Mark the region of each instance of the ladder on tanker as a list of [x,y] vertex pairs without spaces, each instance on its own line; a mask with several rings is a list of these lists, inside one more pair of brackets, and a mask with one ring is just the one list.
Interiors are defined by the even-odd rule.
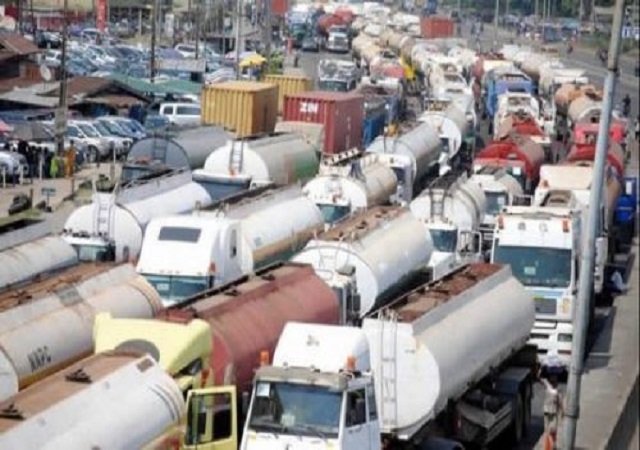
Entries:
[[381,375],[381,391],[382,396],[381,409],[381,413],[382,423],[388,428],[396,428],[398,419],[397,386],[397,315],[395,311],[391,310],[385,310],[380,315],[380,350],[381,354],[379,372]]
[[165,162],[168,145],[168,139],[154,139],[152,145],[152,161],[158,161]]
[[115,196],[113,195],[97,195],[96,202],[97,204],[95,225],[96,223],[96,234],[98,235],[109,236]]
[[229,156],[229,170],[230,174],[235,175],[240,174],[242,170],[244,148],[244,142],[242,139],[239,146],[235,141],[231,148]]

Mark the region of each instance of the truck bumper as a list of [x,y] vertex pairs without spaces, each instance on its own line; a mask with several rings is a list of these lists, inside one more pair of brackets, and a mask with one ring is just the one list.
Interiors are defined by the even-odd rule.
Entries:
[[553,366],[569,367],[571,360],[572,339],[573,325],[567,322],[547,321],[541,320],[535,322],[528,343],[534,345],[538,348],[538,363],[544,367]]

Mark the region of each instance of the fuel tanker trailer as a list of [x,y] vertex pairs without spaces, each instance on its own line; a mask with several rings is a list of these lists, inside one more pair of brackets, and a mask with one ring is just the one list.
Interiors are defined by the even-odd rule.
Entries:
[[[303,191],[308,198],[315,203],[322,212],[326,224],[333,224],[357,212],[379,205],[387,205],[391,202],[398,190],[398,180],[392,168],[378,160],[377,155],[371,154],[360,154],[360,158],[350,160],[347,165],[334,164],[322,164],[318,175],[304,186]],[[334,159],[343,155],[344,154],[334,155]]]
[[[95,347],[97,352],[115,349],[134,351],[153,351],[162,368],[172,377],[184,394],[198,388],[212,385],[233,392],[230,402],[239,405],[244,392],[250,392],[255,371],[262,364],[261,351],[272,352],[286,323],[293,321],[321,324],[339,324],[341,314],[335,294],[314,272],[310,265],[285,262],[275,264],[223,286],[198,294],[179,307],[168,309],[155,320],[116,319],[104,314],[97,317],[95,327]],[[236,409],[232,408],[232,416],[225,421],[217,422],[213,426],[236,430],[243,424],[237,422]],[[222,432],[211,434],[215,436],[222,435],[230,442],[237,440],[237,433],[233,431],[226,435]],[[224,448],[238,448],[236,444]]]
[[516,178],[522,187],[525,193],[532,193],[536,187],[540,176],[540,168],[545,160],[545,153],[541,144],[528,136],[512,135],[500,141],[494,141],[478,152],[474,160],[474,167],[476,170],[485,166],[493,166],[505,168],[509,174]]
[[430,123],[421,123],[407,133],[394,137],[382,136],[375,139],[373,143],[366,149],[366,153],[384,154],[393,156],[394,164],[400,167],[411,166],[413,175],[412,180],[412,191],[417,192],[421,191],[428,176],[437,169],[444,149],[436,129]]
[[61,237],[50,235],[4,249],[0,253],[0,293],[10,288],[27,283],[37,277],[51,273],[78,264],[78,256],[74,248]]
[[568,124],[572,129],[577,123],[584,122],[590,122],[595,123],[599,122],[602,112],[603,105],[602,100],[585,95],[583,95],[572,101],[568,109]]
[[152,318],[162,307],[158,294],[142,277],[137,275],[132,265],[124,264],[105,270],[97,270],[88,265],[70,281],[60,278],[57,285],[48,280],[48,285],[57,289],[35,301],[13,307],[0,313],[0,399],[4,399],[40,379],[90,354],[92,350],[92,328],[95,315],[100,312],[109,312],[118,317]]
[[65,223],[62,236],[76,251],[80,261],[108,261],[123,262],[136,259],[140,252],[145,228],[152,218],[165,215],[187,213],[200,206],[204,207],[212,203],[212,199],[206,189],[192,180],[192,175],[189,170],[182,169],[175,171],[171,171],[156,178],[127,182],[117,186],[113,192],[95,192],[91,204],[82,206],[73,211]]
[[227,283],[279,260],[285,260],[304,247],[309,240],[324,228],[323,215],[314,202],[305,196],[299,186],[292,185],[283,188],[271,189],[261,192],[256,196],[242,196],[235,202],[225,202],[217,209],[206,211],[197,211],[192,215],[168,216],[155,219],[149,226],[149,231],[145,238],[137,269],[158,292],[165,306],[173,306],[198,293]]
[[446,99],[429,99],[426,103],[426,110],[418,119],[419,122],[429,124],[438,131],[441,142],[444,148],[440,158],[439,163],[441,170],[446,167],[456,167],[458,162],[469,161],[471,157],[474,153],[476,136],[475,135],[474,116],[465,112],[460,106],[452,100]]
[[318,275],[336,292],[342,309],[346,311],[349,322],[356,322],[371,311],[383,305],[399,290],[405,289],[415,276],[429,261],[433,247],[430,235],[424,225],[412,215],[408,208],[395,207],[375,207],[337,224],[334,228],[319,235],[308,243],[306,248],[293,257],[292,261],[311,264]]
[[[499,442],[502,448],[515,448],[526,433],[530,415],[536,359],[535,348],[527,345],[535,314],[533,298],[512,274],[508,265],[471,264],[432,284],[423,284],[365,319],[361,328],[288,323],[277,345],[271,366],[260,367],[256,374],[241,450],[255,450],[268,447],[276,439],[280,446],[295,445],[312,447],[320,432],[331,448],[343,450],[380,450],[386,448],[401,450],[420,448],[461,449],[461,443],[485,446]],[[296,428],[278,426],[277,404],[288,413],[282,415]],[[283,405],[281,393],[294,391],[299,395],[287,395]],[[316,398],[326,399],[320,406]]]
[[215,149],[223,145],[230,137],[229,133],[220,127],[212,126],[184,130],[174,136],[153,136],[142,139],[134,143],[129,150],[127,157],[122,169],[122,179],[127,180],[137,179],[148,173],[156,166],[161,166],[176,169],[187,168],[193,170],[203,167],[207,157]]
[[589,97],[595,100],[602,100],[602,91],[598,90],[593,84],[569,83],[565,83],[558,88],[553,96],[554,101],[557,109],[558,114],[566,117],[568,115],[570,106],[573,101],[580,97],[585,96]]
[[176,426],[185,413],[185,403],[178,386],[151,356],[133,352],[106,352],[85,359],[59,372],[15,395],[0,405],[0,448],[31,450],[42,450],[104,448],[144,448],[163,435],[167,429]]
[[261,185],[268,184],[285,185],[299,181],[304,181],[312,178],[317,172],[319,161],[314,144],[298,133],[274,133],[270,135],[250,137],[234,141],[230,140],[225,145],[214,150],[208,157],[202,170],[195,171],[194,176],[199,179],[216,181],[222,185],[233,184],[236,179],[247,179],[253,185]]

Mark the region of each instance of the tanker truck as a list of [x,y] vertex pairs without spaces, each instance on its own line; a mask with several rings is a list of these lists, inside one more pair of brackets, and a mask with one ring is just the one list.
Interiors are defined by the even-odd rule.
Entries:
[[519,182],[525,194],[531,194],[537,185],[539,178],[540,167],[545,162],[545,154],[541,145],[530,137],[514,134],[502,140],[491,142],[483,149],[478,152],[474,160],[474,167],[476,170],[485,166],[493,166],[502,167]]
[[230,136],[224,129],[214,126],[207,126],[182,131],[175,136],[151,136],[135,142],[129,150],[126,161],[123,165],[121,179],[128,181],[141,178],[153,171],[154,168],[160,166],[175,169],[182,169],[187,168],[193,170],[200,168],[204,165],[206,159],[213,150],[225,144]]
[[478,228],[482,236],[482,248],[483,252],[490,251],[493,240],[493,236],[496,218],[501,212],[503,208],[518,201],[523,197],[524,193],[518,181],[503,168],[494,166],[486,166],[478,168],[469,179],[473,182],[477,184],[484,193],[486,200],[486,206],[482,220]]
[[0,304],[4,310],[0,314],[0,400],[4,400],[18,391],[90,354],[92,349],[91,330],[95,315],[101,312],[109,312],[118,317],[151,318],[161,309],[162,304],[157,293],[142,277],[137,275],[133,266],[126,264],[118,266],[88,264],[74,267],[62,273],[40,281],[16,292],[8,292],[0,298]]
[[112,319],[107,313],[97,317],[95,323],[95,351],[100,352],[113,349],[151,353],[161,366],[175,381],[185,396],[202,387],[215,386],[233,393],[229,399],[231,406],[225,419],[210,425],[208,439],[204,442],[185,442],[184,449],[204,448],[196,445],[214,445],[210,448],[225,450],[237,449],[237,430],[242,428],[242,398],[250,393],[255,369],[260,366],[262,350],[272,352],[286,323],[292,321],[334,325],[339,323],[341,314],[334,292],[316,275],[310,266],[291,263],[279,263],[241,278],[222,287],[198,294],[178,308],[171,308],[155,320]]
[[[534,195],[534,205],[541,205],[553,193],[560,191],[570,191],[577,201],[576,209],[581,211],[585,227],[588,210],[596,206],[589,203],[591,186],[594,175],[593,163],[588,161],[576,161],[554,166],[545,165],[541,167],[541,181]],[[601,294],[604,288],[606,264],[613,258],[615,247],[615,236],[612,232],[614,221],[615,210],[619,198],[622,192],[622,179],[613,170],[606,170],[605,176],[604,191],[601,204],[597,206],[600,211],[599,227],[596,234],[596,259],[594,265],[594,294]],[[586,229],[582,238],[586,239]]]
[[317,146],[303,134],[278,132],[265,136],[255,136],[233,141],[229,140],[225,145],[216,149],[207,157],[203,169],[194,171],[194,179],[202,183],[207,183],[215,186],[218,193],[214,199],[220,199],[251,186],[258,186],[273,183],[277,185],[285,185],[299,181],[310,179],[316,174],[319,162],[317,154]]
[[366,154],[356,151],[350,151],[331,156],[322,162],[318,175],[304,186],[303,191],[308,198],[315,203],[322,213],[325,223],[331,225],[359,211],[365,210],[373,206],[390,204],[396,198],[398,191],[398,181],[394,170],[381,162],[376,154]]
[[344,220],[331,229],[319,235],[310,241],[305,248],[293,257],[291,261],[311,264],[318,275],[335,291],[342,309],[345,313],[347,322],[356,323],[369,312],[385,304],[397,291],[406,289],[429,261],[433,250],[433,244],[429,234],[423,223],[412,215],[409,209],[396,206],[388,207],[378,206]]
[[462,442],[484,447],[503,437],[509,438],[508,448],[515,448],[530,425],[533,384],[535,373],[535,348],[525,344],[535,317],[532,297],[511,273],[508,266],[471,264],[432,284],[424,284],[364,320],[362,328],[287,323],[276,347],[272,363],[257,369],[241,450],[311,447],[320,440],[325,447],[346,450],[414,449],[419,448],[462,449]]
[[149,225],[136,270],[157,290],[165,306],[176,305],[185,299],[210,288],[222,285],[278,260],[285,260],[302,248],[317,233],[324,229],[323,215],[313,201],[306,197],[299,186],[292,185],[286,188],[261,190],[256,194],[238,196],[223,203],[213,210],[197,211],[190,215],[161,217],[153,220]]
[[[542,166],[540,185],[534,196],[534,205],[528,207],[512,206],[505,208],[496,221],[491,259],[492,262],[511,265],[514,274],[526,288],[534,294],[536,306],[536,320],[530,341],[538,347],[540,362],[544,365],[558,364],[566,367],[570,364],[572,348],[573,319],[579,284],[579,273],[578,266],[582,249],[586,243],[585,225],[588,212],[589,191],[593,175],[593,168],[562,164],[557,166]],[[608,244],[609,231],[621,187],[617,177],[608,175],[605,185],[606,193],[601,206],[603,227],[597,232],[593,284],[590,288],[590,315],[594,315],[595,295],[602,292],[606,265],[612,245]]]
[[185,416],[185,402],[178,387],[153,358],[142,353],[117,351],[91,356],[37,383],[0,404],[0,448],[10,449],[41,450],[95,448],[161,448],[153,445],[168,429],[177,425],[178,419]]
[[410,203],[410,207],[412,214],[424,223],[431,237],[433,244],[433,251],[427,266],[433,279],[439,279],[463,265],[481,260],[481,235],[478,231],[486,208],[486,200],[484,193],[478,185],[467,178],[466,173],[457,173],[451,172],[436,179]]
[[[28,283],[37,278],[78,264],[78,256],[74,248],[61,237],[50,235],[4,248],[0,253],[0,288],[0,292]],[[29,235],[24,230],[20,232]]]
[[471,155],[475,154],[475,129],[474,116],[462,109],[453,100],[430,98],[425,103],[425,112],[418,118],[419,122],[429,124],[438,131],[440,139],[445,151],[441,155],[439,162],[441,175],[449,168],[457,169],[461,162],[470,162]]
[[438,168],[442,153],[446,151],[440,141],[438,131],[430,124],[424,123],[417,126],[408,132],[395,137],[381,136],[374,140],[372,144],[366,148],[365,152],[385,155],[389,155],[389,160],[397,174],[408,165],[412,168],[411,185],[406,184],[404,180],[398,177],[398,181],[403,186],[403,191],[420,192],[426,185],[426,181]]
[[205,189],[197,183],[193,182],[191,173],[188,169],[170,170],[155,178],[135,180],[116,185],[112,192],[94,192],[91,204],[82,206],[73,211],[65,222],[62,237],[77,251],[79,261],[108,261],[123,262],[138,258],[145,228],[151,219],[162,215],[187,213],[199,206],[206,206],[211,203],[212,199]]

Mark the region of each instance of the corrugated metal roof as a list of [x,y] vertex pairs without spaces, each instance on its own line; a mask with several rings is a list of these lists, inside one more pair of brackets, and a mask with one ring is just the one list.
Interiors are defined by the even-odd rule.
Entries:
[[0,94],[0,100],[24,104],[33,106],[49,108],[57,106],[58,102],[57,97],[51,97],[39,95],[38,93],[30,89],[17,89]]
[[40,83],[38,81],[21,77],[14,77],[16,78],[0,79],[0,93],[13,90],[15,88],[24,88],[29,87],[35,84]]
[[107,95],[91,98],[84,99],[84,102],[89,103],[101,104],[116,107],[128,107],[134,105],[140,104],[144,104],[144,101],[136,97],[127,95],[122,95],[110,94]]
[[185,92],[189,94],[200,95],[202,90],[203,84],[186,80],[176,79],[170,80],[164,80],[159,83],[163,88],[166,88],[175,93]]
[[167,94],[171,92],[171,90],[165,87],[160,83],[156,83],[154,84],[139,78],[131,77],[125,75],[115,74],[111,74],[106,78],[109,80],[115,81],[140,94]]
[[27,55],[39,52],[40,51],[37,46],[33,42],[14,32],[0,31],[0,54],[5,53],[10,53],[13,55]]

